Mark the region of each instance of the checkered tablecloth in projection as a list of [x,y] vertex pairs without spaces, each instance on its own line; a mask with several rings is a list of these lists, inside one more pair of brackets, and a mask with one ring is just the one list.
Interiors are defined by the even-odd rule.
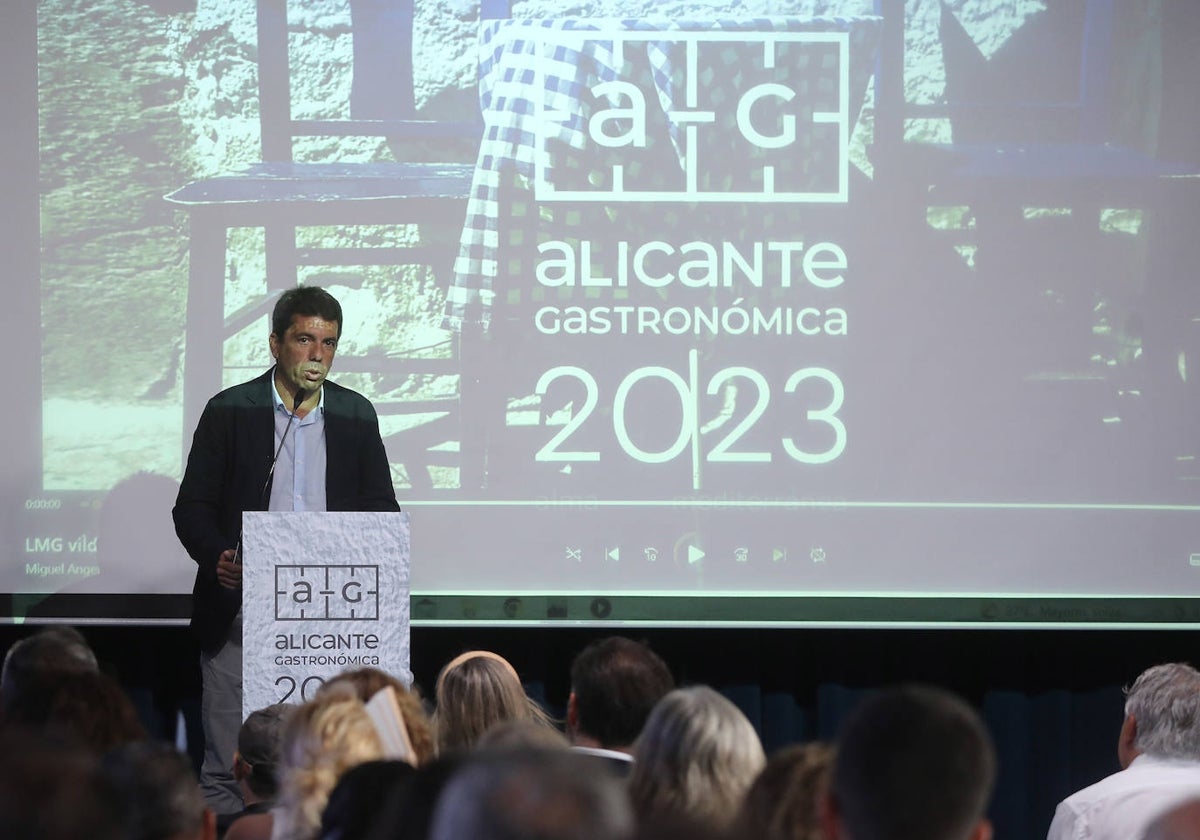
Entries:
[[[491,21],[482,25],[480,45],[480,95],[485,127],[452,286],[448,292],[445,326],[456,331],[489,329],[495,305],[548,291],[533,288],[530,245],[539,238],[576,236],[603,226],[609,235],[642,231],[651,219],[657,233],[686,228],[770,230],[778,217],[804,205],[846,202],[847,174],[846,148],[871,75],[881,22],[880,18],[773,18],[707,21],[560,19]],[[789,119],[795,128],[787,142],[779,140]]]

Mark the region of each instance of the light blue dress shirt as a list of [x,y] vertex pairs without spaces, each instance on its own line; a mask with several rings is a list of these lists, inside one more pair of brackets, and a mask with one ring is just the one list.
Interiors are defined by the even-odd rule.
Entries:
[[[290,408],[285,406],[273,382],[271,390],[274,404],[275,448],[283,441],[272,482],[269,504],[269,511],[325,511],[327,507],[325,478],[327,459],[324,416],[324,392],[322,388],[318,406],[302,418],[291,416]],[[290,421],[291,431],[285,435]]]

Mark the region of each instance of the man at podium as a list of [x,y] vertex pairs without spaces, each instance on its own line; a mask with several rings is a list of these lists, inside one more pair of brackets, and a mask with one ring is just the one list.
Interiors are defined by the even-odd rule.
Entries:
[[220,392],[207,403],[197,426],[173,514],[177,536],[198,567],[194,586],[191,626],[201,645],[202,714],[206,743],[201,779],[208,803],[218,814],[241,810],[242,802],[230,767],[242,718],[241,528],[243,511],[399,511],[375,410],[365,396],[326,380],[335,355],[343,321],[341,306],[330,293],[316,286],[300,286],[286,291],[274,306],[269,343],[275,366],[255,379]]

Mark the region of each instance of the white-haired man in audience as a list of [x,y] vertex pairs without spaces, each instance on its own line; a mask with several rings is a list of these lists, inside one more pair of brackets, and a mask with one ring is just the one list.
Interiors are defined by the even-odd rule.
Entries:
[[1152,667],[1143,672],[1126,692],[1125,715],[1118,739],[1118,757],[1122,770],[1070,796],[1059,804],[1048,833],[1048,840],[1141,840],[1153,820],[1174,806],[1200,794],[1200,672],[1184,663],[1169,663]]
[[865,700],[851,713],[839,736],[831,783],[821,802],[822,822],[826,840],[990,840],[993,830],[985,814],[994,784],[996,765],[993,742],[978,714],[965,701],[942,689],[921,686],[904,686],[883,691]]

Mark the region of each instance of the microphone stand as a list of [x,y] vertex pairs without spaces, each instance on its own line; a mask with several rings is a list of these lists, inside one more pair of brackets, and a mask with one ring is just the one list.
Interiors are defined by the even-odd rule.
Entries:
[[[267,476],[260,494],[260,508],[265,508],[268,500],[267,495],[277,463],[288,434],[292,427],[297,411],[310,392],[301,388],[295,395],[293,406],[288,417],[288,422],[271,462]],[[240,528],[235,551],[234,563],[241,564],[242,532]]]

